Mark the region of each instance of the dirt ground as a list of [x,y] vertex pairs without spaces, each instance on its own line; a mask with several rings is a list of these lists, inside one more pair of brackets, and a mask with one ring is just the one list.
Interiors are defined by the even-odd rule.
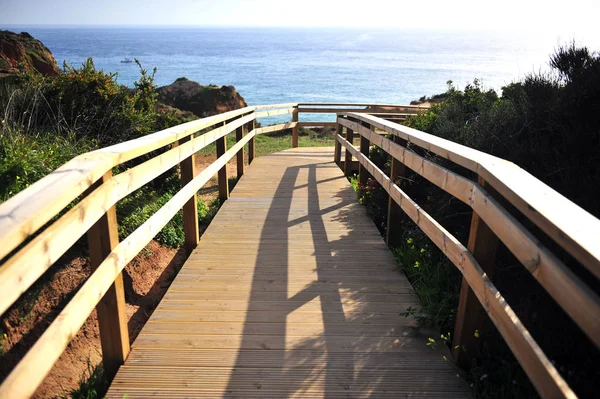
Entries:
[[[32,292],[37,297],[22,307],[11,309],[8,314],[2,321],[2,329],[6,335],[3,344],[4,353],[0,367],[0,376],[4,377],[35,342],[64,306],[72,295],[84,282],[91,272],[89,261],[81,254],[71,254],[72,257],[64,267],[49,277],[43,285]],[[153,240],[125,269],[124,276],[129,333],[131,341],[133,341],[166,291],[170,283],[185,260],[185,251],[163,247]],[[35,398],[49,398],[61,396],[78,387],[80,383],[88,377],[90,368],[101,362],[101,352],[97,319],[94,311],[71,342],[36,393]]]
[[[6,335],[0,336],[1,342],[0,382],[9,373],[51,323],[75,292],[84,283],[92,272],[86,254],[81,252],[70,252],[58,263],[66,265],[43,277],[0,321],[1,333]],[[158,304],[185,260],[185,254],[182,248],[178,250],[163,247],[153,240],[125,269],[124,278],[130,341],[134,340]],[[97,317],[94,311],[71,342],[50,373],[36,392],[34,398],[51,398],[65,396],[89,377],[90,370],[102,360]],[[217,178],[215,175],[199,193],[199,198],[209,203],[218,196]],[[198,171],[202,171],[216,159],[215,155],[197,154],[197,162]],[[235,158],[227,165],[228,177],[235,177],[237,172]]]

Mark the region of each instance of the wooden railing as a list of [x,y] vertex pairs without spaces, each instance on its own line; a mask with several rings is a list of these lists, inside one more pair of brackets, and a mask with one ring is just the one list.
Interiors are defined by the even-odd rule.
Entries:
[[[358,160],[360,181],[365,182],[368,176],[375,178],[390,195],[387,240],[392,244],[403,211],[419,226],[459,269],[464,276],[453,346],[468,349],[454,352],[460,364],[471,355],[473,331],[481,325],[480,304],[492,320],[543,397],[574,397],[573,393],[489,279],[498,240],[502,241],[595,344],[600,347],[600,301],[597,295],[500,205],[500,200],[509,202],[598,278],[600,274],[600,221],[513,164],[443,139],[396,124],[392,121],[422,111],[419,107],[335,104],[302,104],[292,103],[244,108],[191,122],[140,138],[79,156],[17,195],[0,205],[0,260],[0,314],[4,313],[36,281],[82,236],[87,233],[93,273],[0,387],[0,398],[30,397],[95,307],[98,311],[104,366],[110,379],[130,352],[121,271],[147,244],[178,211],[183,208],[186,249],[190,252],[198,243],[196,192],[216,173],[219,179],[219,198],[226,200],[228,195],[226,163],[236,155],[238,177],[244,173],[244,147],[248,144],[248,160],[253,162],[256,134],[292,128],[292,145],[298,146],[298,128],[304,126],[332,126],[332,122],[299,122],[299,113],[338,113],[335,158],[341,166],[341,146],[345,147],[345,172],[350,173],[353,157]],[[412,201],[396,182],[408,167],[472,208],[473,216],[469,241],[466,247]],[[122,242],[118,242],[115,206],[118,201],[178,164],[183,187],[173,198]],[[474,181],[453,172],[407,149],[409,142],[474,172],[479,177]],[[371,144],[380,147],[393,157],[391,175],[387,176],[368,158]],[[217,160],[199,174],[195,169],[194,154],[211,143],[216,143]],[[292,122],[257,128],[256,118],[291,114]],[[113,177],[112,169],[142,156],[149,158]],[[235,131],[237,143],[228,150],[224,139]],[[360,150],[350,144],[355,132],[361,137]],[[380,133],[391,135],[391,140]]]
[[[600,221],[514,164],[464,146],[374,116],[344,111],[337,118],[335,161],[341,166],[342,147],[345,148],[345,173],[350,175],[352,156],[359,161],[359,180],[364,183],[371,176],[389,193],[387,240],[391,245],[401,225],[399,218],[404,211],[462,273],[463,278],[453,343],[455,358],[461,365],[472,358],[475,345],[474,331],[481,328],[486,312],[543,398],[576,397],[567,384],[488,277],[493,271],[498,240],[502,242],[574,321],[596,346],[600,347],[600,299],[596,293],[543,245],[501,205],[501,200],[510,203],[592,273],[596,278],[600,278]],[[473,213],[467,248],[427,213],[407,195],[405,186],[398,180],[406,173],[406,167],[472,208]],[[477,174],[476,181],[468,179],[406,148],[408,143],[437,155]],[[378,146],[393,158],[390,177],[380,170],[369,158],[370,145]],[[360,149],[352,145],[355,132],[360,136]]]
[[[0,261],[0,315],[4,314],[51,266],[83,236],[87,234],[91,265],[95,270],[39,339],[0,386],[0,398],[23,398],[31,396],[93,310],[97,308],[104,367],[107,377],[112,378],[129,353],[129,342],[122,275],[122,270],[183,207],[185,246],[189,253],[196,247],[199,237],[196,198],[197,191],[217,173],[219,184],[219,197],[223,202],[229,195],[226,163],[236,155],[238,178],[244,173],[244,147],[248,144],[248,162],[252,162],[255,155],[255,138],[257,134],[289,128],[293,129],[292,145],[298,146],[298,128],[302,126],[328,126],[322,122],[298,122],[298,114],[308,109],[312,112],[327,112],[335,114],[339,111],[337,104],[303,104],[292,103],[248,107],[193,121],[130,141],[80,155],[20,193],[0,205]],[[115,205],[120,200],[178,164],[183,188],[143,224],[120,243],[118,238]],[[216,143],[217,160],[200,173],[196,172],[194,154],[211,143]],[[292,122],[257,129],[256,118],[292,114]],[[400,106],[386,106],[385,113],[403,115],[420,112],[422,107]],[[119,174],[113,176],[112,169],[142,156],[146,157]],[[236,145],[226,149],[226,136],[235,132]],[[367,105],[352,105],[353,112],[366,112]]]

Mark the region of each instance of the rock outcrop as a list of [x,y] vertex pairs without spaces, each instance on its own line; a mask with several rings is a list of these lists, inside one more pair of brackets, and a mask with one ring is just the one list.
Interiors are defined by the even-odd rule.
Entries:
[[159,102],[185,111],[189,111],[200,117],[205,117],[240,108],[247,106],[246,102],[233,86],[213,86],[215,85],[204,86],[198,83],[183,77],[177,79],[174,83],[157,89],[158,97]]
[[55,76],[59,74],[60,70],[54,57],[48,48],[41,42],[25,32],[18,34],[8,31],[0,31],[0,75],[17,73],[23,68],[35,69],[40,73],[46,76]]

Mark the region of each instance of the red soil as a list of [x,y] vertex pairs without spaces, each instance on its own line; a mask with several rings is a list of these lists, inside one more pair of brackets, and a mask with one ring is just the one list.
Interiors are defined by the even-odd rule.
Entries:
[[[2,341],[2,347],[4,354],[0,363],[0,379],[4,378],[35,342],[64,306],[73,294],[83,283],[91,273],[89,262],[81,253],[76,253],[64,262],[58,262],[67,265],[43,278],[43,282],[29,291],[1,320],[1,327],[6,336]],[[131,341],[133,341],[161,299],[185,259],[184,251],[166,248],[153,241],[125,268],[124,275],[129,333]],[[97,318],[94,310],[37,391],[34,398],[47,398],[65,395],[89,377],[89,369],[102,361]]]

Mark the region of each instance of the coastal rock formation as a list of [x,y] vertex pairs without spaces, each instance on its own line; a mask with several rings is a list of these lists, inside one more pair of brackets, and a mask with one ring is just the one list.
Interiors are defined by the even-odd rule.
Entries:
[[8,31],[0,31],[0,75],[7,74],[18,73],[21,67],[31,68],[36,70],[46,76],[55,76],[59,74],[60,70],[54,57],[48,48],[39,41],[26,32],[18,34]]
[[159,102],[185,111],[189,111],[200,117],[205,117],[240,108],[247,106],[246,102],[233,86],[217,86],[213,85],[205,86],[183,77],[177,79],[174,83],[157,89],[158,97]]

